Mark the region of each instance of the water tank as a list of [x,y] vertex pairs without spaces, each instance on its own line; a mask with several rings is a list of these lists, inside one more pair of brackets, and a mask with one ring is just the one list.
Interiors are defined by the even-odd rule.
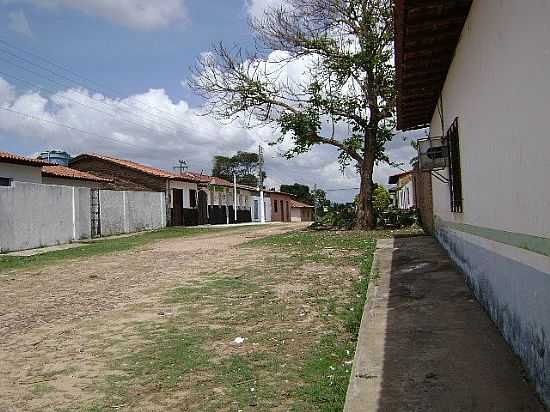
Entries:
[[45,161],[49,163],[61,165],[68,166],[69,162],[71,159],[71,155],[64,151],[58,150],[47,150],[49,151],[44,151],[39,154],[38,159]]

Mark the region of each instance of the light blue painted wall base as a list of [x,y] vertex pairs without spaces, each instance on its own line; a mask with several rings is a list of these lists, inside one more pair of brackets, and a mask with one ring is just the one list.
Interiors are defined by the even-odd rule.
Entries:
[[443,224],[438,224],[435,233],[436,237],[466,276],[466,281],[514,351],[520,358],[543,401],[550,407],[550,274],[543,272],[467,241],[465,236]]

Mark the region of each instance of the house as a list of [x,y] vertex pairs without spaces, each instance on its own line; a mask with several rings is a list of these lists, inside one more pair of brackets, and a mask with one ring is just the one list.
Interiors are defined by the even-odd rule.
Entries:
[[399,130],[410,130],[430,126],[429,137],[419,152],[419,169],[430,172],[435,237],[461,269],[475,294],[521,361],[543,400],[550,405],[550,193],[547,189],[550,172],[550,143],[547,120],[550,109],[550,57],[548,42],[550,38],[550,1],[523,2],[515,0],[486,1],[452,0],[409,1],[399,0],[395,7],[395,47],[397,78],[397,120]]
[[57,165],[42,166],[42,184],[70,186],[87,187],[94,189],[99,189],[104,185],[112,183],[111,179],[102,178],[91,174],[67,167],[55,164]]
[[394,194],[396,207],[400,209],[407,210],[412,209],[416,207],[415,180],[414,172],[410,171],[390,176],[388,183],[391,185],[396,185]]
[[290,204],[295,196],[293,195],[279,191],[273,190],[268,191],[271,204],[271,221],[291,222],[291,217]]
[[[236,200],[235,197],[235,188],[233,183],[218,177],[207,176],[208,186],[207,185],[208,195],[208,208],[209,224],[216,224],[240,223],[252,221],[251,215],[252,199],[256,189],[249,186],[238,184],[236,186]],[[235,220],[235,207],[237,210],[237,220]]]
[[205,224],[207,213],[207,203],[206,194],[198,196],[199,186],[206,183],[199,175],[186,172],[179,174],[173,173],[135,162],[106,155],[86,153],[73,158],[69,164],[71,168],[86,172],[102,178],[111,180],[111,182],[102,184],[103,189],[127,191],[149,191],[165,193],[168,225],[173,226]]
[[313,216],[314,208],[313,206],[302,203],[295,200],[290,200],[291,218],[291,222],[306,222],[313,221]]
[[42,167],[48,165],[48,163],[38,160],[24,157],[14,154],[0,151],[0,186],[11,186],[12,181],[18,181],[34,183],[42,183]]

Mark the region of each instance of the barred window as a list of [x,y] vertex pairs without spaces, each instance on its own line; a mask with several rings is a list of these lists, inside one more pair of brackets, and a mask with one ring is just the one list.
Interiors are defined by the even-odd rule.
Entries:
[[449,169],[449,178],[450,200],[451,212],[462,213],[463,211],[462,184],[461,178],[460,155],[458,118],[455,119],[446,133],[446,137],[449,149],[448,151]]

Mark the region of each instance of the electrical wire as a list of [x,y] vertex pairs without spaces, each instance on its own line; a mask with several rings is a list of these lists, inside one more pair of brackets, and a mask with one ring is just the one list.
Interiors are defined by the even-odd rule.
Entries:
[[125,142],[102,135],[92,132],[87,131],[68,125],[54,121],[46,119],[26,113],[20,112],[16,110],[11,109],[7,107],[0,106],[0,110],[2,110],[16,114],[20,116],[28,118],[36,121],[43,122],[66,128],[70,130],[92,136],[111,141],[116,143],[139,148],[144,148],[138,145],[127,142]]

